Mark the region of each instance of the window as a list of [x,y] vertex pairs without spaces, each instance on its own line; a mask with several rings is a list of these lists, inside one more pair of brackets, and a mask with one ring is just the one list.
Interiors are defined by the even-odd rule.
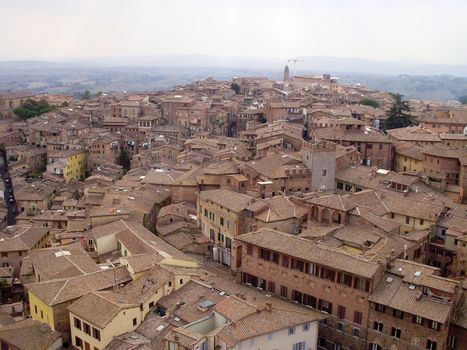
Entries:
[[406,224],[409,224],[410,222],[410,217],[408,216],[406,216],[406,221],[405,219]]
[[267,335],[267,339],[268,341],[272,341],[273,339],[273,333],[268,333]]
[[383,331],[383,327],[384,327],[383,323],[381,322],[374,321],[374,324],[373,329],[377,331],[381,332]]
[[132,322],[134,327],[135,326],[137,325],[137,318],[133,318]]
[[282,259],[282,266],[285,267],[289,267],[289,258],[288,256],[284,256],[283,254]]
[[207,209],[204,209],[204,216],[207,217],[208,217],[208,213]]
[[255,338],[251,338],[249,342],[249,345],[252,346],[255,344]]
[[295,334],[295,327],[289,327],[288,330],[288,335],[292,335]]
[[288,297],[288,291],[286,286],[281,286],[280,289],[280,296],[286,298]]
[[342,190],[343,190],[343,183],[339,182],[337,182],[337,189]]
[[253,245],[249,244],[247,246],[247,255],[248,255],[252,256],[253,254]]
[[81,348],[83,347],[83,343],[81,339],[82,338],[80,338],[76,336],[75,337],[75,343],[77,347]]
[[320,277],[324,279],[327,279],[333,281],[335,280],[335,271],[332,270],[327,268],[321,267],[320,272]]
[[362,322],[362,313],[358,311],[355,311],[354,314],[354,323],[361,324]]
[[430,328],[437,330],[439,330],[440,326],[439,328],[439,323],[435,321],[431,321],[430,326]]
[[352,276],[344,273],[340,273],[339,271],[338,276],[338,283],[347,285],[347,286],[351,287],[352,283]]
[[385,305],[380,304],[376,304],[375,308],[377,311],[382,312],[384,313],[386,309]]
[[268,292],[275,293],[275,283],[271,281],[269,281],[268,284]]
[[154,306],[154,302],[150,302],[149,304],[149,308],[153,308]]
[[332,313],[332,303],[329,302],[325,300],[320,299],[319,301],[318,308],[319,309],[322,311],[326,312],[330,314]]
[[8,253],[6,252],[2,252],[2,257],[8,257]]
[[91,329],[90,325],[84,322],[83,323],[83,329],[84,333],[89,334],[87,335],[91,335]]
[[169,288],[170,287],[172,287],[172,283],[170,280],[168,283]]
[[424,223],[424,219],[420,219],[420,225],[423,225]]
[[313,263],[309,263],[309,268],[308,270],[309,274],[316,276],[318,276],[318,267],[317,265]]
[[96,339],[100,341],[101,339],[100,331],[98,329],[94,328],[92,328],[92,336]]
[[268,250],[261,248],[260,249],[260,258],[264,260],[270,260],[270,258],[271,252]]
[[318,337],[318,346],[324,348],[326,347],[326,339],[323,337]]
[[426,349],[431,350],[436,350],[437,346],[437,343],[434,341],[428,339],[426,345]]
[[401,319],[404,317],[404,312],[400,310],[394,309],[393,314],[393,316]]
[[81,321],[79,319],[75,318],[74,319],[74,327],[81,330]]
[[343,332],[344,326],[342,322],[337,322],[336,325],[336,330],[342,332]]
[[456,336],[452,335],[449,335],[448,340],[448,347],[452,349],[455,349],[456,345]]
[[225,245],[227,249],[231,249],[231,244],[232,240],[230,238],[226,237]]
[[415,323],[421,325],[423,324],[423,318],[420,316],[415,316],[414,314],[413,319],[413,323]]
[[297,259],[292,258],[291,261],[291,268],[299,271],[302,272],[304,271],[304,267],[305,265],[304,261]]
[[346,310],[344,306],[338,305],[337,312],[337,316],[342,319],[345,318],[345,314]]
[[224,226],[224,218],[222,217],[220,217],[220,225],[223,226]]
[[271,261],[277,264],[279,264],[279,253],[275,252],[272,252],[272,257]]
[[317,299],[311,295],[305,294],[303,296],[303,303],[308,306],[314,308],[316,308],[317,303]]
[[392,327],[391,330],[391,336],[395,338],[400,338],[401,336],[401,330],[397,328]]
[[326,176],[327,174],[327,170],[323,170],[322,172],[322,176]]
[[354,280],[354,285],[353,287],[357,289],[363,290],[367,292],[368,292],[370,287],[370,283],[368,279],[355,277]]
[[305,323],[303,326],[303,332],[305,332],[309,331],[310,327],[310,324],[309,323]]
[[215,233],[213,229],[211,227],[210,232],[210,240],[214,241],[215,239]]
[[300,343],[295,343],[293,346],[292,350],[305,350],[305,342],[298,342]]
[[34,305],[34,310],[37,315],[38,312],[37,305]]
[[359,328],[353,328],[352,331],[352,336],[357,337],[359,337],[359,330],[360,332]]
[[341,350],[342,349],[342,345],[339,343],[335,343],[334,346],[334,350]]
[[382,349],[380,345],[379,344],[371,343],[369,345],[369,350],[380,350]]
[[396,328],[392,327],[391,332],[391,336],[396,338],[400,338],[401,334],[401,330]]

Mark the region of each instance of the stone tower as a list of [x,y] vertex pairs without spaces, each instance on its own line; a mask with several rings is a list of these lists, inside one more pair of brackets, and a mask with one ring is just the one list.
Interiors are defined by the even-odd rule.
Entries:
[[329,193],[333,193],[335,188],[336,155],[336,144],[328,141],[318,141],[316,142],[304,142],[302,147],[301,154],[302,161],[306,167],[310,170],[311,174],[310,187],[310,191],[324,191]]
[[283,80],[286,81],[289,79],[289,68],[287,64],[284,69],[284,76]]

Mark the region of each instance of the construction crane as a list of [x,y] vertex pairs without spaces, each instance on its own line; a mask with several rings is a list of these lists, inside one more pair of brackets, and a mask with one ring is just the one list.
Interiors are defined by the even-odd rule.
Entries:
[[10,177],[8,169],[7,157],[6,152],[4,145],[0,145],[0,176],[3,182],[4,186],[4,191],[3,195],[8,212],[7,217],[7,225],[12,225],[16,224],[16,219],[17,211],[16,202],[13,189],[13,184]]
[[290,59],[286,62],[293,62],[293,76],[295,76],[296,70],[296,63],[299,62],[303,62],[303,60],[297,59]]

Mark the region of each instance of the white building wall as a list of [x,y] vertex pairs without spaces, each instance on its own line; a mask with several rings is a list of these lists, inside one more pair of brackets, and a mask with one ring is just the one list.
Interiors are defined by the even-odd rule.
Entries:
[[304,326],[302,325],[295,326],[295,331],[293,335],[289,335],[289,331],[288,328],[272,333],[271,338],[268,334],[256,337],[253,340],[247,339],[236,345],[235,350],[292,350],[295,343],[305,342],[305,350],[317,350],[318,328],[318,322],[311,322],[308,331],[304,331]]

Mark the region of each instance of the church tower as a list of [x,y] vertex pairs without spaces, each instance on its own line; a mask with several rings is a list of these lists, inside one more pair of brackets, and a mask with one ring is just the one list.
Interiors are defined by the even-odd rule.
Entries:
[[282,80],[287,81],[289,78],[289,68],[287,64],[284,69],[284,79]]

